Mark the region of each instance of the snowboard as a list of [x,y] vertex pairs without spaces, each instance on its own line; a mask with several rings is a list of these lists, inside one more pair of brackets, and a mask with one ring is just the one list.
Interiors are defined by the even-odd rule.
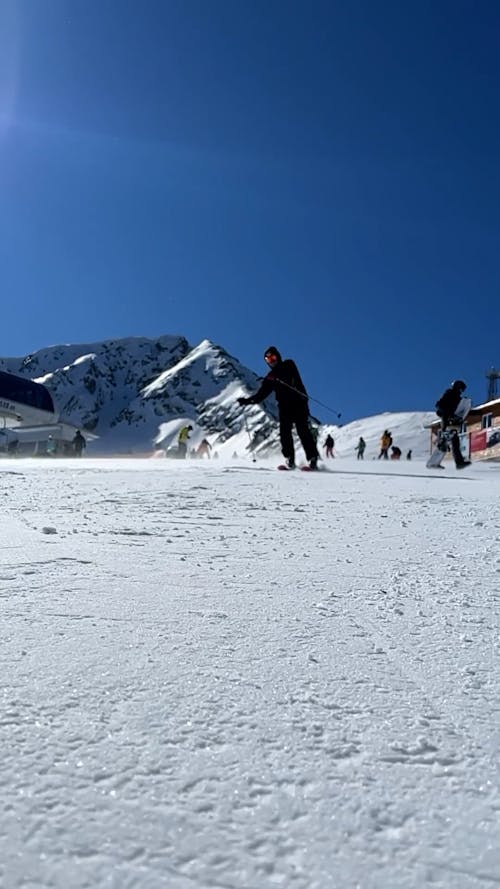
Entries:
[[463,397],[456,408],[455,415],[445,431],[440,431],[437,440],[436,445],[426,464],[426,468],[433,469],[442,469],[442,462],[446,454],[450,450],[449,439],[449,434],[455,431],[459,431],[462,424],[470,411],[472,404],[472,399],[468,397]]

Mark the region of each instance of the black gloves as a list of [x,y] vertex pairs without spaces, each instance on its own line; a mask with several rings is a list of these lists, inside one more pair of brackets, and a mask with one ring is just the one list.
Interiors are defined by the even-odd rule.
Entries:
[[237,401],[240,406],[244,406],[249,404],[250,402],[248,398],[244,397],[239,397],[237,400]]

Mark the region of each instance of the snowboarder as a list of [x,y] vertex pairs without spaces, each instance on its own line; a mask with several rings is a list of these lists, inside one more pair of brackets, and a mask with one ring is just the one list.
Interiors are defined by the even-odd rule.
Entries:
[[86,448],[86,441],[84,437],[78,429],[72,441],[74,452],[76,457],[81,457],[83,449]]
[[182,427],[178,435],[177,444],[178,442],[178,458],[186,458],[187,450],[187,443],[189,439],[189,434],[193,428],[190,424]]
[[391,460],[398,460],[402,457],[401,456],[402,453],[400,448],[396,446],[392,446],[391,449],[392,453],[391,456]]
[[283,360],[276,346],[271,346],[264,352],[264,359],[269,367],[269,371],[258,390],[253,396],[239,398],[238,402],[241,406],[260,403],[274,391],[279,409],[280,437],[282,452],[286,462],[286,468],[295,469],[295,452],[292,431],[294,425],[311,469],[316,471],[319,454],[309,426],[309,415],[308,396],[295,362],[290,359]]
[[388,454],[389,447],[392,445],[392,437],[389,431],[385,430],[380,440],[380,451],[378,459],[384,458],[385,460],[389,459]]
[[464,458],[461,449],[458,431],[466,417],[470,412],[471,400],[462,396],[467,386],[463,380],[454,380],[438,400],[435,406],[437,415],[441,420],[441,429],[438,435],[436,449],[427,462],[427,468],[442,468],[441,463],[445,453],[451,448],[457,470],[470,465],[471,461]]
[[327,457],[334,458],[333,447],[334,449],[334,440],[330,433],[326,438],[323,446],[325,450],[325,456]]
[[361,438],[360,436],[358,444],[355,449],[356,452],[357,450],[357,459],[359,460],[363,460],[364,458],[364,452],[366,448],[366,443],[362,436]]

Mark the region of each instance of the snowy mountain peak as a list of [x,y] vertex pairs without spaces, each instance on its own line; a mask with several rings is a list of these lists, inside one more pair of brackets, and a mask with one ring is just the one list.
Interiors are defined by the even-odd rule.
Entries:
[[[153,339],[134,337],[92,343],[50,346],[23,357],[0,359],[0,369],[40,381],[50,390],[61,416],[79,427],[96,433],[100,437],[93,447],[96,452],[142,452],[150,450],[161,437],[162,425],[187,417],[220,445],[242,428],[242,412],[236,402],[237,397],[247,391],[255,389],[258,383],[256,375],[217,345],[206,338],[194,347],[183,337],[166,335]],[[253,436],[260,437],[260,447],[276,443],[275,407],[270,405],[254,409],[249,418]],[[246,434],[246,448],[251,439]]]

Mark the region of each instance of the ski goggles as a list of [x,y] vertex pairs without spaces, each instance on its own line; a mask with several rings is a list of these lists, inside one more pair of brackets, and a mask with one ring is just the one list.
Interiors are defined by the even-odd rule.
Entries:
[[276,354],[272,353],[271,353],[264,356],[266,363],[270,364],[274,364],[278,362],[278,358]]

